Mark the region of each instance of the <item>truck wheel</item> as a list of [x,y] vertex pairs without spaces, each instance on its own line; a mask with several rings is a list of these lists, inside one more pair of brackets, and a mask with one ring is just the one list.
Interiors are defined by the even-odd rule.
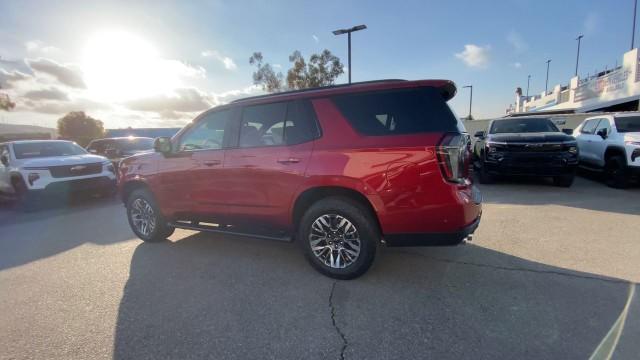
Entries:
[[553,178],[554,185],[562,187],[570,187],[574,181],[575,175],[571,174],[573,175],[569,175],[557,176]]
[[487,170],[483,163],[479,168],[478,173],[478,179],[481,184],[491,184],[495,182],[495,177],[487,171]]
[[625,158],[621,155],[615,155],[607,159],[605,165],[605,181],[608,186],[615,188],[621,188],[619,189],[627,188],[629,184],[629,178],[630,178],[626,164]]
[[17,208],[22,211],[27,212],[32,212],[37,210],[37,200],[34,195],[29,193],[29,191],[23,181],[19,178],[13,178],[11,182],[14,189],[15,199]]
[[331,197],[319,201],[312,205],[303,215],[298,230],[297,241],[301,247],[306,258],[315,269],[326,276],[337,279],[354,279],[365,273],[372,264],[375,257],[377,244],[381,238],[376,221],[366,207],[350,199],[339,197]]
[[169,226],[166,220],[162,215],[151,193],[145,189],[140,189],[132,192],[128,198],[126,203],[127,217],[131,228],[136,235],[142,240],[146,242],[158,242],[166,240],[175,231],[174,227]]

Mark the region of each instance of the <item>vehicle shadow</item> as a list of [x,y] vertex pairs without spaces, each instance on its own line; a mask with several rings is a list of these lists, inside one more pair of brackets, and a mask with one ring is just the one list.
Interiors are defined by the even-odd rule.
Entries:
[[479,186],[482,192],[484,202],[490,204],[546,205],[551,204],[584,209],[618,213],[640,215],[640,192],[640,188],[614,189],[594,180],[594,178],[576,177],[572,186],[568,188],[553,186],[550,180],[531,178],[510,178],[488,185],[484,184]]
[[616,319],[625,303],[629,286],[627,281],[545,265],[473,245],[445,248],[381,248],[380,256],[370,271],[358,280],[336,281],[318,274],[306,263],[296,244],[272,242],[236,237],[196,234],[177,240],[154,244],[141,243],[133,254],[129,277],[120,303],[115,334],[114,359],[205,358],[245,359],[250,358],[342,358],[359,358],[585,358],[589,357]]
[[[26,213],[10,208],[3,208],[0,212],[0,270],[18,266],[66,251],[86,243],[106,245],[135,238],[128,225],[122,203],[114,199],[84,198],[66,204],[39,208],[38,211]],[[117,212],[122,216],[112,216]],[[119,213],[116,208],[122,209]]]

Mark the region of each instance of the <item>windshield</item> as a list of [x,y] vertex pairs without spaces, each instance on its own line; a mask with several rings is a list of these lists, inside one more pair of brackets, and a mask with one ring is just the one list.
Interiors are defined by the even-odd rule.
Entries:
[[13,145],[16,159],[21,159],[45,157],[66,156],[85,154],[87,153],[83,148],[72,142],[52,141],[43,142],[39,142],[17,143]]
[[615,118],[615,122],[616,126],[618,132],[622,133],[627,132],[640,132],[640,117],[636,116],[632,117],[623,117]]
[[118,141],[119,148],[124,151],[136,151],[149,150],[153,148],[153,143],[154,139],[150,138],[134,138],[132,139],[125,139]]
[[558,129],[549,118],[517,118],[516,119],[500,120],[494,121],[489,132],[492,134],[507,133],[526,133],[549,132],[558,132]]

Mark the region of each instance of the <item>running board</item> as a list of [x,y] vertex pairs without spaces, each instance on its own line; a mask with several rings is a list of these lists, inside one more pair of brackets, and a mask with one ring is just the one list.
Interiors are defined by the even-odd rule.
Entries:
[[259,239],[280,241],[287,242],[291,242],[292,238],[289,236],[281,236],[283,237],[263,235],[227,230],[222,230],[215,226],[203,225],[197,223],[177,221],[175,222],[170,222],[169,225],[178,228],[207,232],[221,234],[237,236],[255,238]]

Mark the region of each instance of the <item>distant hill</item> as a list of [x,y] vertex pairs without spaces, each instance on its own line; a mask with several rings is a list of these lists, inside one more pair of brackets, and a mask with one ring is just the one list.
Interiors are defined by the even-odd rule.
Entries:
[[8,124],[0,124],[0,134],[14,134],[37,133],[49,133],[53,139],[57,138],[57,130],[53,128],[49,128],[45,127],[30,125]]

